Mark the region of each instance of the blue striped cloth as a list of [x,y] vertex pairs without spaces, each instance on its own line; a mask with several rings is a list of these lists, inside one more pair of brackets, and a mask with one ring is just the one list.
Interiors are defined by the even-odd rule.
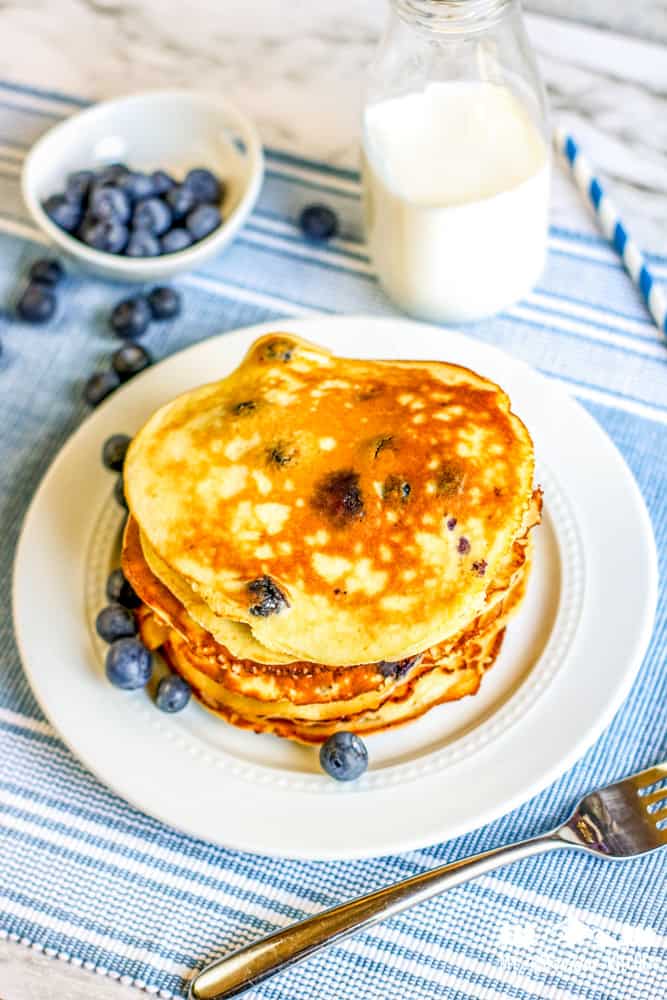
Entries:
[[[27,503],[49,462],[86,413],[79,396],[83,378],[111,352],[103,319],[123,290],[92,280],[70,281],[61,317],[44,329],[28,327],[14,320],[11,307],[21,275],[43,248],[21,205],[18,176],[24,152],[40,133],[81,104],[71,97],[0,83],[0,301],[6,304],[0,316],[0,501],[2,505],[0,637],[0,929],[3,936],[167,998],[183,996],[192,969],[287,923],[348,897],[453,858],[533,833],[559,820],[580,792],[665,757],[665,638],[667,618],[664,592],[652,645],[630,696],[603,737],[570,772],[532,801],[484,829],[422,851],[363,862],[301,863],[238,854],[177,833],[134,810],[98,783],[64,747],[40,713],[21,670],[10,621],[10,576],[14,545]],[[566,853],[529,860],[466,885],[347,942],[299,969],[249,993],[264,1000],[452,998],[599,998],[659,1000],[667,982],[666,854],[615,867]],[[469,335],[498,345],[568,387],[614,439],[632,468],[650,508],[661,559],[667,554],[667,345],[647,315],[639,294],[565,182],[558,181],[548,267],[539,287],[525,300],[495,319],[470,327]],[[269,150],[266,182],[257,209],[233,246],[219,259],[181,281],[186,303],[183,317],[150,333],[150,348],[158,358],[220,331],[286,315],[323,311],[393,313],[373,278],[362,241],[357,174]],[[343,236],[322,249],[306,245],[293,222],[302,206],[314,199],[327,201],[341,215]],[[658,280],[667,278],[667,258],[649,258]]]

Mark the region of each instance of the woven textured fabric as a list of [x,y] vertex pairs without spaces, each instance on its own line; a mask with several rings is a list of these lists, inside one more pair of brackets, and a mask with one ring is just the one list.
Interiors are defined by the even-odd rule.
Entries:
[[[82,103],[65,96],[0,83],[0,301],[6,304],[0,315],[0,497],[3,537],[0,561],[0,934],[165,997],[184,996],[188,974],[207,960],[343,899],[450,859],[535,833],[559,820],[582,792],[665,757],[667,605],[663,593],[651,646],[631,694],[605,733],[578,764],[547,790],[503,819],[464,837],[411,854],[360,862],[298,863],[236,853],[182,835],[139,813],[99,784],[61,743],[39,711],[23,674],[12,634],[10,587],[12,559],[22,517],[38,482],[63,442],[86,414],[80,397],[83,380],[112,350],[104,319],[125,289],[93,280],[69,279],[57,320],[42,329],[18,323],[11,309],[23,272],[43,248],[22,207],[18,176],[25,152],[38,135]],[[617,867],[566,852],[528,860],[469,884],[387,922],[247,994],[263,1000],[454,998],[601,998],[655,1000],[664,997],[667,968],[666,852]],[[641,299],[565,176],[556,176],[548,269],[536,291],[498,318],[468,328],[469,335],[497,345],[566,386],[597,419],[625,455],[649,506],[661,560],[667,555],[667,342],[651,323]],[[395,313],[374,280],[361,238],[358,175],[269,150],[266,181],[257,208],[232,247],[205,268],[180,280],[186,307],[177,322],[157,325],[146,342],[157,359],[217,332],[283,316],[325,312]],[[304,242],[295,223],[302,205],[324,200],[340,214],[343,236],[323,248]],[[667,258],[649,258],[657,279],[667,279]]]

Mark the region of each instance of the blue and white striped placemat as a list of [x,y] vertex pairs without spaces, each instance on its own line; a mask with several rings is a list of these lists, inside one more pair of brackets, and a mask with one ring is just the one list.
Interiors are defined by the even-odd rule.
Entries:
[[[22,273],[43,248],[22,207],[18,177],[25,151],[43,131],[84,103],[60,94],[0,83],[0,339],[0,503],[3,540],[0,553],[0,935],[164,997],[180,997],[193,967],[300,917],[433,864],[532,833],[558,820],[582,791],[666,756],[665,585],[652,644],[632,693],[608,730],[578,765],[533,801],[481,831],[423,851],[359,863],[301,863],[240,854],[185,837],[134,810],[97,783],[64,747],[42,716],[24,678],[12,635],[10,591],[11,562],[21,519],[38,481],[63,442],[86,414],[79,397],[83,379],[112,349],[104,318],[123,290],[92,280],[70,280],[61,317],[44,329],[17,323],[10,308]],[[252,998],[299,1000],[450,998],[597,998],[660,1000],[667,981],[666,853],[618,867],[567,854],[532,859],[464,886],[345,943],[318,959],[249,993]],[[505,314],[469,329],[470,335],[498,345],[566,386],[598,420],[624,453],[650,508],[661,560],[667,555],[667,343],[652,324],[634,287],[566,182],[557,181],[548,269],[537,290]],[[394,313],[374,281],[360,236],[359,181],[355,173],[269,150],[267,175],[259,206],[229,252],[180,283],[187,302],[183,317],[150,333],[149,346],[158,358],[212,334],[280,316],[326,311]],[[301,206],[314,199],[327,201],[341,214],[343,236],[322,249],[305,244],[294,222]],[[667,258],[650,257],[657,278],[667,279]]]

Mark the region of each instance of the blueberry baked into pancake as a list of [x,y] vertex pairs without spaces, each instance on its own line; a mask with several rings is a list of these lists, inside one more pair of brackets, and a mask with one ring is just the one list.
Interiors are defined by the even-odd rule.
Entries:
[[157,411],[132,442],[124,465],[125,488],[130,510],[123,548],[123,571],[143,602],[137,613],[143,642],[161,651],[203,704],[234,725],[317,744],[339,731],[374,733],[417,717],[436,704],[474,694],[500,650],[507,622],[522,598],[529,566],[530,530],[540,521],[541,493],[533,487],[534,459],[531,439],[500,387],[467,369],[440,362],[346,360],[288,334],[276,333],[257,340],[235,373],[187,393]]

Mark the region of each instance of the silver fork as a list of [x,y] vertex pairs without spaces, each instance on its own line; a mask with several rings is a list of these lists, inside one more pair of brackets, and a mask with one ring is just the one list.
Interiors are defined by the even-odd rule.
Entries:
[[280,930],[208,966],[191,983],[189,1000],[225,1000],[235,996],[358,931],[364,930],[444,891],[496,868],[539,853],[562,848],[573,848],[612,860],[624,860],[647,853],[667,844],[667,766],[665,762],[590,793],[582,799],[566,822],[558,828],[529,840],[508,845],[445,865],[364,895]]

